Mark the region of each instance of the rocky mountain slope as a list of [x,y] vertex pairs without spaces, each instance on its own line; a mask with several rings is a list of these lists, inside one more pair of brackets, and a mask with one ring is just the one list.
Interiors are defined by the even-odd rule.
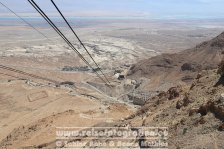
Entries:
[[128,76],[131,78],[144,77],[152,79],[151,85],[156,86],[161,85],[162,82],[173,81],[181,81],[188,82],[192,80],[199,71],[208,69],[212,69],[217,68],[218,63],[221,61],[221,56],[224,49],[224,32],[218,36],[211,40],[202,43],[198,45],[192,49],[188,49],[179,53],[171,54],[164,54],[145,60],[139,62],[131,67]]
[[[170,148],[188,148],[186,149],[195,148],[216,148],[214,149],[222,148],[224,145],[222,139],[224,136],[223,130],[224,132],[224,93],[223,95],[224,87],[224,79],[217,74],[217,70],[202,71],[189,87],[176,87],[172,88],[167,92],[162,92],[157,96],[152,98],[134,115],[127,119],[126,123],[128,123],[131,125],[135,125],[141,120],[140,126],[152,126],[161,127],[165,126],[169,127],[169,142]],[[140,119],[144,114],[144,118]]]

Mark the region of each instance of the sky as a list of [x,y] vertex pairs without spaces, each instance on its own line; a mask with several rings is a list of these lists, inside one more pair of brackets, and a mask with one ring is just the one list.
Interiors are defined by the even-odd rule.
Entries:
[[[54,0],[54,1],[62,11],[62,12],[68,16],[75,17],[129,17],[159,19],[184,19],[191,18],[195,19],[202,18],[224,18],[224,0]],[[16,12],[23,16],[30,17],[39,16],[34,9],[30,5],[27,0],[0,0],[0,2],[5,4]],[[50,0],[35,0],[37,4],[39,4],[43,10],[47,12],[50,15],[55,17],[59,16],[56,12],[55,8],[52,5]],[[7,10],[0,5],[0,17],[4,17],[13,16]]]

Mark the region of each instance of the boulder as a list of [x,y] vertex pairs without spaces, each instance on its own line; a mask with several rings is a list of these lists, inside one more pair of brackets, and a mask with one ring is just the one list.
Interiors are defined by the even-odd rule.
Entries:
[[171,100],[176,98],[180,96],[180,94],[182,91],[181,87],[177,86],[179,87],[173,87],[168,90],[168,99]]
[[183,108],[183,103],[184,105],[183,100],[179,100],[178,102],[177,100],[176,107],[177,109],[181,109],[182,106]]
[[191,116],[198,113],[199,109],[195,108],[193,108],[189,110],[189,116]]
[[118,79],[120,75],[120,73],[117,73],[113,76],[117,79]]
[[219,98],[219,100],[223,105],[224,103],[224,93],[222,93]]
[[189,105],[189,104],[194,102],[194,100],[190,99],[189,94],[186,93],[184,98],[178,101],[177,100],[176,107],[178,109],[179,109],[184,106],[185,107]]
[[201,66],[199,64],[189,63],[185,63],[181,66],[181,70],[184,71],[190,71],[194,72],[197,71],[201,69]]

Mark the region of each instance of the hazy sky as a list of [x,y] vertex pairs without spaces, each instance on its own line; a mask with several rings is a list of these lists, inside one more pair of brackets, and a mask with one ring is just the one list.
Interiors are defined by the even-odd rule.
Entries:
[[[224,18],[224,0],[55,0],[55,2],[63,12],[70,16],[86,16],[91,17],[95,16],[100,17],[134,17],[157,18]],[[38,16],[34,9],[30,5],[27,0],[0,0],[2,2],[17,12],[22,13],[21,15],[30,16]],[[49,14],[56,16],[56,11],[49,0],[36,0],[37,3]],[[7,10],[0,6],[0,16],[3,17],[10,15]]]

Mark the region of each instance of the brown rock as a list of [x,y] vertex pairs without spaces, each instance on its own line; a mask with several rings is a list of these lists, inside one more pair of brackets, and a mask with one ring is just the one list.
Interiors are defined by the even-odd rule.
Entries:
[[179,109],[184,106],[182,105],[184,104],[182,100],[178,100],[180,101],[177,101],[176,106],[177,109]]
[[183,106],[188,106],[189,104],[195,102],[191,99],[190,98],[188,93],[186,93],[184,99],[183,100],[183,104],[184,102]]
[[224,131],[224,123],[220,125],[218,129],[220,131]]
[[176,98],[180,96],[180,94],[182,91],[181,87],[179,86],[177,87],[173,87],[169,89],[167,93],[168,93],[168,99],[171,100]]
[[201,72],[200,74],[199,72],[196,78],[196,79],[200,79],[202,76]]
[[191,116],[199,112],[197,111],[200,109],[197,109],[193,108],[195,109],[190,109],[189,114],[189,116]]
[[201,106],[198,111],[198,113],[199,113],[203,116],[208,115],[206,114],[210,111],[209,110],[208,106]]

